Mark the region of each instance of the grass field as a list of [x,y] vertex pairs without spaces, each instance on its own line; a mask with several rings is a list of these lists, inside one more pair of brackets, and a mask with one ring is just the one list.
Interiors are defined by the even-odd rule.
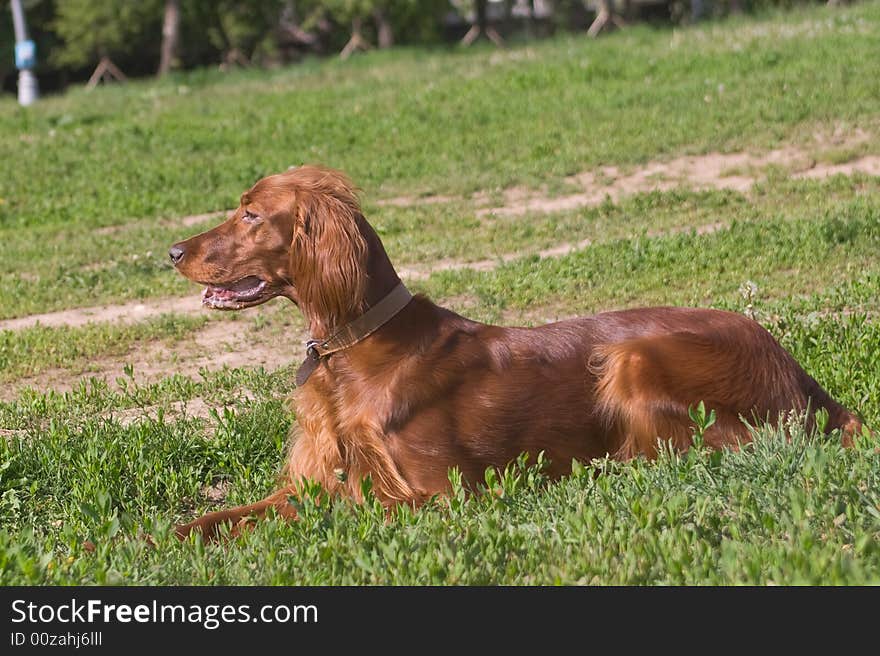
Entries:
[[[214,508],[253,501],[272,491],[294,415],[285,403],[306,334],[294,307],[280,301],[237,315],[161,310],[165,300],[199,293],[167,263],[167,246],[218,221],[200,214],[226,211],[256,178],[305,161],[344,168],[363,189],[364,208],[410,287],[477,320],[532,325],[574,315],[654,303],[714,307],[752,313],[838,399],[880,427],[880,168],[880,77],[876,76],[880,4],[873,2],[841,9],[817,9],[670,31],[635,27],[595,41],[569,35],[501,50],[393,51],[272,71],[203,72],[51,97],[25,112],[6,96],[0,104],[0,274],[0,321],[123,303],[116,316],[129,316],[138,302],[160,310],[141,320],[45,323],[0,332],[0,583],[239,584],[767,584],[880,584],[880,447],[869,438],[844,451],[836,439],[807,436],[793,417],[790,442],[771,431],[740,452],[663,454],[655,461],[593,462],[561,482],[547,483],[538,463],[522,463],[485,481],[497,494],[467,497],[451,472],[454,494],[418,511],[402,509],[389,520],[377,504],[321,506],[305,498],[298,523],[264,522],[253,532],[221,547],[177,543],[167,532],[173,524]],[[686,159],[689,173],[664,177],[663,171]]]

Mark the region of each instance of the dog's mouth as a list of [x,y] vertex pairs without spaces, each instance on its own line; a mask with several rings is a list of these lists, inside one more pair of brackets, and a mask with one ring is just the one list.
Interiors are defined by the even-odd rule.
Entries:
[[233,283],[226,285],[207,283],[202,295],[202,304],[210,308],[229,310],[240,309],[261,303],[274,296],[268,288],[268,282],[254,275],[244,277]]

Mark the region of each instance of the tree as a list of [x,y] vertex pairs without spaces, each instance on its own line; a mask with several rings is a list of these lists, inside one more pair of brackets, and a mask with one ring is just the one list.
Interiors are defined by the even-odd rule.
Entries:
[[473,43],[482,35],[491,40],[496,46],[503,46],[503,39],[495,28],[489,23],[488,6],[489,0],[459,0],[454,3],[460,10],[471,10],[473,15],[471,28],[461,40],[462,45],[468,46]]
[[162,42],[160,60],[158,71],[159,76],[164,75],[170,71],[176,59],[179,40],[180,24],[180,4],[179,0],[166,0],[162,32]]
[[111,61],[114,57],[134,54],[142,48],[150,25],[156,24],[160,0],[142,0],[138,2],[108,2],[104,0],[65,0],[56,4],[56,16],[52,27],[63,42],[61,47],[54,51],[52,57],[55,64],[77,68],[97,63],[104,71],[119,73]]
[[341,58],[346,59],[357,50],[366,50],[371,47],[370,43],[363,35],[363,22],[382,0],[324,0],[322,4],[336,21],[343,25],[350,25],[350,37],[340,53]]
[[383,49],[392,47],[394,43],[393,25],[385,7],[381,6],[381,2],[377,4],[373,11],[373,18],[376,26],[377,34],[377,43],[379,48]]
[[189,0],[181,5],[182,34],[187,35],[185,42],[189,45],[191,41],[203,48],[207,46],[211,53],[220,53],[223,68],[236,64],[243,65],[274,59],[277,41],[275,37],[280,25],[282,15],[288,2],[284,0]]
[[338,23],[351,26],[350,37],[340,54],[344,58],[350,56],[356,49],[365,50],[371,47],[369,40],[364,35],[365,22],[372,19],[379,49],[391,47],[395,41],[395,25],[400,25],[402,18],[411,20],[412,16],[418,12],[424,19],[432,21],[437,19],[436,2],[423,0],[324,0],[321,3]]
[[[595,37],[604,29],[612,24],[619,28],[625,27],[626,23],[622,16],[617,12],[613,0],[596,0],[597,11],[596,16],[587,31],[588,36]],[[625,14],[627,7],[627,0],[623,4],[622,10]]]

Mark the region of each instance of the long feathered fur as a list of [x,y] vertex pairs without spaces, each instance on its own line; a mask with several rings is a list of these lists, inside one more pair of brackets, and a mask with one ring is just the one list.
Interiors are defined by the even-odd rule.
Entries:
[[[182,537],[195,530],[211,537],[224,522],[240,527],[274,507],[284,517],[296,516],[289,501],[306,479],[316,481],[328,492],[360,500],[363,480],[370,476],[376,496],[389,506],[399,503],[417,504],[448,489],[448,468],[458,467],[466,481],[480,482],[487,467],[502,468],[522,453],[545,453],[552,477],[566,474],[573,459],[585,461],[608,454],[619,459],[655,455],[659,440],[683,450],[689,446],[693,428],[687,409],[701,400],[718,415],[705,437],[711,447],[735,446],[753,438],[746,423],[773,422],[793,411],[825,409],[830,417],[825,430],[841,429],[845,444],[863,429],[857,417],[830,397],[759,323],[730,312],[685,308],[646,308],[606,313],[534,328],[506,328],[473,322],[416,295],[402,311],[366,339],[325,359],[293,398],[297,415],[281,489],[258,503],[207,515],[177,529]],[[325,337],[381,299],[400,282],[378,236],[363,216],[352,184],[342,173],[318,167],[303,167],[261,180],[242,197],[242,206],[224,225],[180,244],[188,254],[177,268],[197,281],[221,267],[237,276],[258,275],[301,307],[314,338]],[[245,207],[262,218],[240,225]]]

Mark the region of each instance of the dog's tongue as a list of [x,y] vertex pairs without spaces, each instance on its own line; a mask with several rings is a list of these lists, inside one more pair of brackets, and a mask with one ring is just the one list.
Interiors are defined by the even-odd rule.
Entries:
[[209,285],[203,293],[203,298],[217,301],[248,300],[253,296],[259,293],[263,285],[263,281],[259,278],[255,276],[248,276],[228,286],[223,286]]
[[248,276],[238,281],[226,289],[236,293],[242,293],[250,291],[254,289],[260,285],[261,281],[257,276]]

